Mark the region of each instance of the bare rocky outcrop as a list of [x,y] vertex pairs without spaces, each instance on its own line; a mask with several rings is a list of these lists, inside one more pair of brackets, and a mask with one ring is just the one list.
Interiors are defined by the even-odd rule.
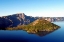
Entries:
[[[0,27],[2,28],[7,27],[11,26],[9,27],[15,27],[19,25],[26,25],[36,20],[38,18],[36,18],[29,16],[28,16],[23,13],[19,13],[15,14],[6,16],[0,17]],[[4,25],[5,23],[5,26]],[[3,27],[3,26],[4,26],[4,27]]]

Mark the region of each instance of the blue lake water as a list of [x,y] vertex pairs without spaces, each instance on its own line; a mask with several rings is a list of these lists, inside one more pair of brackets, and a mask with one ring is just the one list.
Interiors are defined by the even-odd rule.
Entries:
[[5,30],[0,30],[0,42],[64,42],[64,22],[53,22],[56,24],[60,26],[60,27],[62,27],[57,30],[51,33],[44,36],[39,36],[36,34],[30,34],[25,31],[21,30],[11,30],[13,31]]

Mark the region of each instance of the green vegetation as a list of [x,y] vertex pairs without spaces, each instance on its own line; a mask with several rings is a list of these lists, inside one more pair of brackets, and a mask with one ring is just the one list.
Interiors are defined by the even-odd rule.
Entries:
[[54,24],[43,19],[37,19],[37,20],[33,22],[28,25],[24,25],[11,28],[7,28],[7,30],[25,30],[30,33],[36,33],[40,31],[49,31],[47,32],[52,31],[53,31],[59,28],[60,28],[60,27]]

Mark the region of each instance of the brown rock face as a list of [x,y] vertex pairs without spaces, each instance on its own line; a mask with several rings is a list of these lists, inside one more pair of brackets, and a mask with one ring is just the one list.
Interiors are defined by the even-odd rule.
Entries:
[[2,28],[10,26],[11,27],[15,27],[19,25],[26,25],[36,20],[38,18],[36,18],[29,16],[28,16],[23,13],[17,13],[17,14],[6,16],[0,17],[0,27]]

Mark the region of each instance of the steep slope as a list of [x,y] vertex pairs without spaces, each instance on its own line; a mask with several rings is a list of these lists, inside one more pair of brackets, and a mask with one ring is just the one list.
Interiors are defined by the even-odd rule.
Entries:
[[9,20],[5,18],[1,17],[0,18],[0,29],[4,29],[12,24],[13,23]]
[[12,27],[14,27],[20,25],[26,25],[34,21],[35,20],[37,20],[33,17],[28,16],[23,13],[17,13],[17,14],[6,16],[4,17],[12,21],[13,23],[12,22]]
[[24,28],[28,28],[29,31],[34,31],[35,29],[36,33],[38,31],[52,31],[59,28],[59,26],[50,22],[43,19],[37,19],[37,20],[24,27]]
[[[17,27],[19,25],[26,25],[36,20],[38,18],[31,17],[33,16],[28,16],[23,13],[18,13],[16,14],[5,16],[0,17],[0,27],[2,28],[7,27]],[[4,23],[5,22],[7,23]],[[4,24],[6,25],[3,25]],[[4,26],[5,27],[3,27],[3,26]]]

